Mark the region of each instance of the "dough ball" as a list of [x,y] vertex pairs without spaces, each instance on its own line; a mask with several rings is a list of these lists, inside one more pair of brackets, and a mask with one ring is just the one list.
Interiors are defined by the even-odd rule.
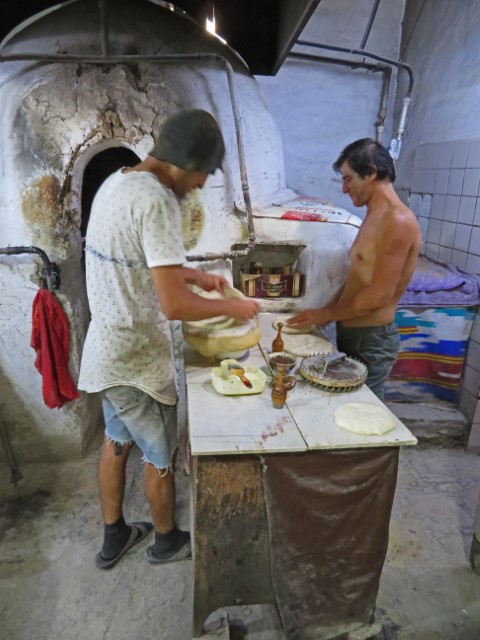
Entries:
[[[191,329],[201,329],[213,331],[216,331],[230,327],[235,323],[235,319],[224,315],[195,321],[188,321],[184,322],[184,325]],[[195,285],[190,285],[190,288],[195,294],[207,299],[216,300],[224,299],[224,297],[235,297],[233,296],[224,296],[219,292],[215,290],[210,291],[206,291]]]
[[395,422],[391,413],[385,408],[375,404],[358,402],[360,403],[348,403],[341,406],[335,411],[335,423],[341,428],[362,435],[382,435],[394,429],[395,427]]

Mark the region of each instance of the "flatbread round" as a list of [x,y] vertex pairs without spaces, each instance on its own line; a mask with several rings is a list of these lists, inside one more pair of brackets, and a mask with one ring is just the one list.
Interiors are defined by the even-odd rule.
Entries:
[[286,323],[289,318],[294,317],[293,315],[289,316],[279,316],[273,320],[272,325],[274,329],[278,330],[278,323],[283,323],[282,334],[289,334],[293,335],[300,334],[307,334],[312,332],[315,327],[314,325],[308,325],[301,329],[298,329],[293,327],[289,327]]
[[283,337],[284,347],[284,351],[296,356],[305,357],[315,354],[324,353],[333,353],[335,350],[333,344],[326,339],[321,337],[307,334],[300,334],[298,335],[287,335]]
[[341,406],[335,411],[335,422],[340,428],[362,435],[382,435],[394,429],[395,423],[393,416],[387,409],[375,404],[359,402],[357,403],[348,403]]

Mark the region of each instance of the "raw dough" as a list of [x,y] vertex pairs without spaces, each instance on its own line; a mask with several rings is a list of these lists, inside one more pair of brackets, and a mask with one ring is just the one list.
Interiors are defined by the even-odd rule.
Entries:
[[[243,321],[219,316],[208,321],[201,321],[183,322],[183,332],[185,340],[197,351],[204,356],[213,356],[240,353],[245,353],[247,349],[256,345],[260,338],[260,329],[259,322],[257,317],[247,321]],[[194,285],[190,285],[191,289],[199,295],[210,298],[221,297],[217,292],[205,292]],[[224,292],[226,298],[246,298],[241,292],[233,288],[226,288]]]
[[293,334],[291,335],[300,334],[307,334],[312,332],[314,328],[314,325],[308,325],[301,329],[290,327],[286,324],[287,320],[294,316],[279,316],[273,320],[272,325],[275,330],[278,330],[278,324],[279,322],[283,323],[282,334]]
[[[195,321],[188,321],[185,324],[192,329],[203,329],[213,331],[215,331],[227,328],[231,326],[235,323],[235,319],[224,315]],[[200,296],[208,299],[217,300],[224,299],[224,297],[236,297],[234,288],[227,289],[224,296],[216,290],[208,291],[208,292],[195,285],[191,285],[190,288],[193,292]]]
[[192,328],[197,328],[209,330],[214,331],[227,328],[231,326],[235,323],[235,319],[227,316],[218,316],[210,318],[196,321],[190,321],[189,324]]
[[335,350],[334,346],[327,339],[317,336],[305,334],[298,335],[287,335],[283,337],[284,347],[284,351],[297,356],[304,357],[321,353],[333,353]]
[[335,423],[341,428],[362,435],[382,435],[394,429],[395,423],[393,416],[387,409],[375,404],[358,402],[360,403],[348,403],[341,406],[335,411]]

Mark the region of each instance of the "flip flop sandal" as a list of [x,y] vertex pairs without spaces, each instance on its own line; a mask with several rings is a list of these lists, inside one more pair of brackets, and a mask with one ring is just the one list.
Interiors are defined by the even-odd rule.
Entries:
[[112,558],[107,559],[102,556],[100,551],[96,556],[95,561],[97,568],[104,570],[109,569],[116,565],[123,556],[134,546],[146,538],[153,531],[153,524],[148,522],[132,522],[126,524],[131,527],[131,533],[127,542],[117,555]]
[[170,555],[160,558],[154,554],[154,545],[149,546],[145,551],[145,555],[147,560],[150,564],[164,564],[172,562],[186,560],[191,559],[192,555],[191,548],[191,541],[189,538],[182,547],[178,550]]

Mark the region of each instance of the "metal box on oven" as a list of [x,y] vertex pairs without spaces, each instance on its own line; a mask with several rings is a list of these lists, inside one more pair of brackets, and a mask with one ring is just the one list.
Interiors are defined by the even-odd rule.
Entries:
[[260,298],[298,297],[304,294],[305,288],[305,274],[296,271],[292,273],[247,273],[241,270],[240,273],[240,286],[241,290],[246,296]]

